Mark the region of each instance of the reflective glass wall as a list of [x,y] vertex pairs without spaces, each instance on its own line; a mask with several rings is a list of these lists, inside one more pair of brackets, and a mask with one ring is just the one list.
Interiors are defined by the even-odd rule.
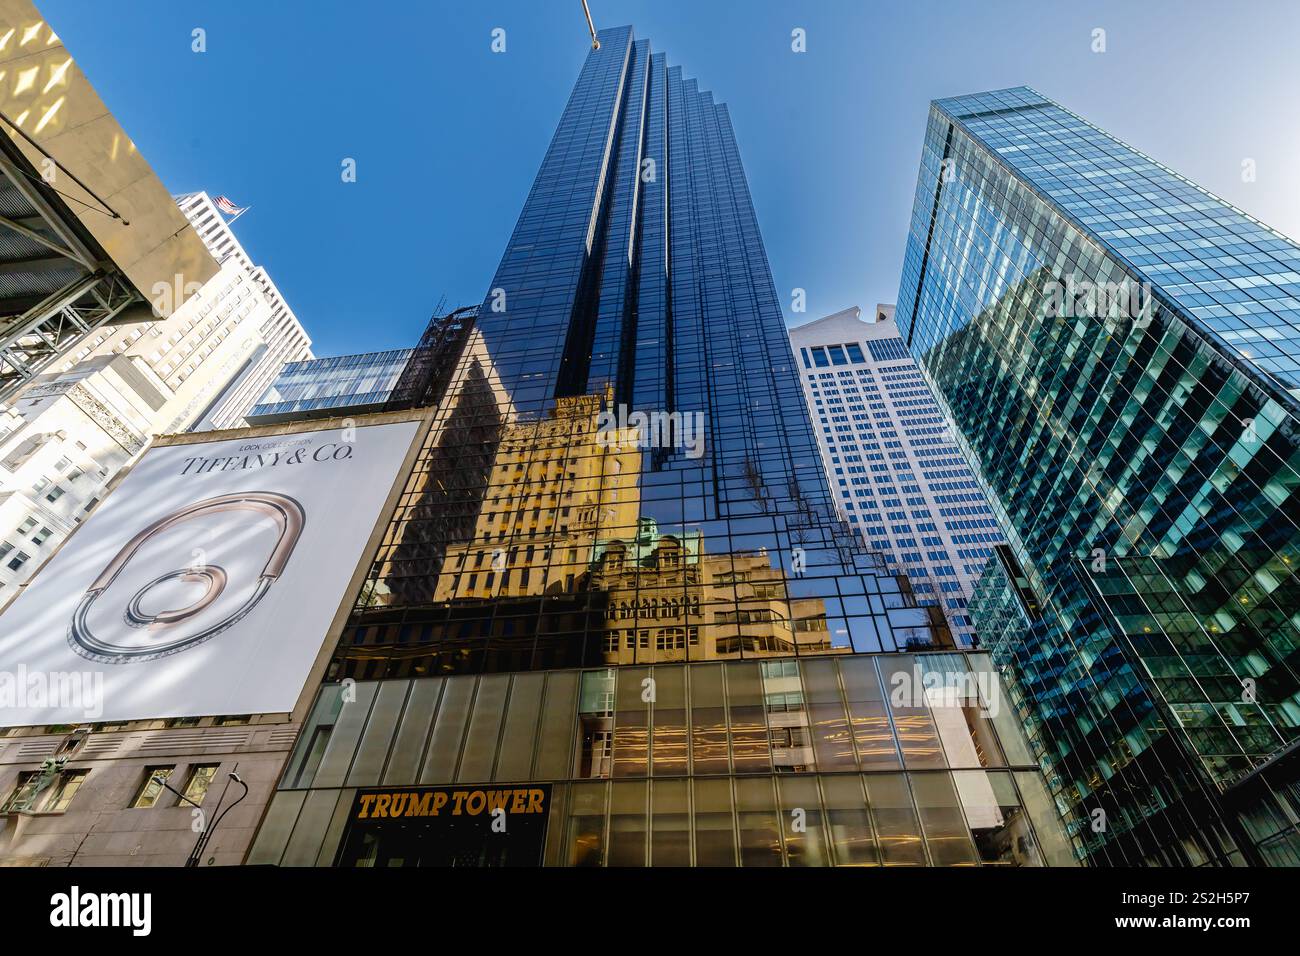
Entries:
[[[554,782],[549,791],[544,861],[547,865],[942,866],[1066,864],[1073,859],[1036,765],[998,691],[998,678],[987,655],[950,653],[639,667],[427,678],[324,686],[292,757],[250,862],[327,866],[343,848],[357,791],[391,792],[410,785]],[[419,859],[386,856],[380,839],[372,856],[349,859],[348,865],[418,865]],[[420,826],[416,812],[398,812],[404,825]]]
[[1300,447],[1293,390],[1300,311],[1300,247],[1031,90],[1023,88],[935,102],[931,108],[899,299],[898,324],[960,436],[1008,536],[1010,565],[989,565],[972,606],[977,627],[1015,678],[1030,737],[1081,854],[1096,863],[1262,863],[1242,822],[1242,786],[1255,770],[1300,738],[1300,589],[1294,572],[1300,557]]
[[391,351],[320,358],[288,363],[270,387],[245,416],[254,424],[266,424],[303,417],[306,413],[335,414],[350,412],[358,414],[382,408],[392,395],[415,350],[401,349]]
[[463,350],[455,375],[335,658],[332,679],[885,651],[952,646],[941,617],[917,606],[906,579],[894,575],[834,515],[726,110],[625,28],[603,31],[599,50],[591,51]]
[[[1041,794],[1014,778],[1031,764],[1002,755],[1017,743],[966,729],[965,704],[944,712],[964,756],[952,764],[929,711],[886,716],[873,654],[926,653],[977,683],[970,659],[957,655],[939,609],[919,607],[909,586],[834,515],[726,109],[625,27],[605,31],[587,59],[472,328],[465,329],[445,393],[329,667],[320,706],[341,708],[305,731],[302,775],[286,776],[265,845],[266,860],[330,864],[335,858],[311,842],[327,832],[346,835],[344,863],[516,865],[528,858],[530,844],[496,845],[467,818],[444,823],[422,815],[381,834],[361,799],[423,807],[427,801],[469,799],[448,786],[538,781],[550,862],[636,862],[635,843],[679,862],[720,862],[743,841],[750,805],[770,861],[791,859],[776,801],[801,799],[819,821],[842,809],[860,824],[799,857],[844,863],[834,839],[882,862],[895,823],[873,822],[873,806],[924,816],[932,804],[948,829],[901,834],[914,862],[1047,863],[1051,838],[1016,822]],[[366,774],[320,775],[351,743],[332,743],[344,725],[377,734]],[[890,772],[878,803],[863,772]],[[850,723],[849,702],[863,703],[862,728]],[[407,788],[401,793],[342,793],[356,788]],[[829,730],[819,738],[817,710],[825,703]],[[786,772],[808,777],[803,785],[775,783]],[[973,800],[968,831],[957,794]],[[669,832],[659,844],[648,836],[661,820]],[[376,695],[371,706],[338,686]],[[908,776],[941,770],[941,783]],[[391,735],[413,734],[409,752]]]

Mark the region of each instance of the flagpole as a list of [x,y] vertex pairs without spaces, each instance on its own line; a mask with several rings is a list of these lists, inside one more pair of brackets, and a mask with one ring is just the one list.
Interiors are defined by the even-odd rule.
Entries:
[[248,207],[243,207],[236,215],[231,218],[227,220],[227,225],[231,224],[239,218],[252,207],[250,206]]

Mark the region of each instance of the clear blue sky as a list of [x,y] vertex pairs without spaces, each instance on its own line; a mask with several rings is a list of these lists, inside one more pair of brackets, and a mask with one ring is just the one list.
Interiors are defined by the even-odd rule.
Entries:
[[[256,261],[266,266],[324,355],[413,344],[441,294],[454,306],[481,300],[589,45],[578,0],[36,0],[50,22],[166,185],[174,192],[204,189],[254,207],[234,228]],[[1027,83],[1290,236],[1300,236],[1300,140],[1294,98],[1300,87],[1300,20],[1293,4],[1198,0],[1129,2],[786,0],[589,0],[599,28],[627,23],[730,106],[779,293],[788,305],[792,287],[807,289],[808,315],[786,315],[792,325],[845,307],[895,299],[929,99]],[[342,158],[356,158],[358,182],[340,181]],[[207,53],[190,52],[193,28],[207,30]],[[808,52],[791,53],[790,32],[806,29]],[[507,30],[507,53],[489,50],[494,27]],[[1092,53],[1092,29],[1106,29],[1107,52]],[[1241,163],[1256,160],[1257,181],[1242,182]]]

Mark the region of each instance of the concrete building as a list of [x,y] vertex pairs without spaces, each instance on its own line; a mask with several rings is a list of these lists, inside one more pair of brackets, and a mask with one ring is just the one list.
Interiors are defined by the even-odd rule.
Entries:
[[252,261],[211,197],[204,191],[176,196],[176,202],[214,258],[221,264],[237,264],[261,291],[269,308],[259,327],[261,341],[245,359],[234,377],[192,426],[194,430],[224,429],[244,426],[246,413],[269,388],[286,364],[313,358],[310,338],[265,269]]
[[877,305],[873,316],[865,319],[856,306],[792,329],[789,337],[800,364],[800,378],[838,510],[874,550],[880,551],[911,580],[919,603],[941,608],[958,643],[971,645],[977,637],[966,607],[984,565],[1002,539],[996,521],[959,449],[950,439],[941,412],[895,327],[893,305]]
[[[0,110],[9,122],[0,127],[0,434],[0,608],[93,507],[108,482],[146,446],[150,436],[232,416],[241,399],[227,387],[256,367],[258,376],[273,375],[282,349],[305,355],[305,336],[265,274],[238,256],[220,265],[38,12],[27,0],[0,0],[0,71],[13,80],[0,85]],[[248,391],[258,389],[261,377],[247,380]],[[266,340],[270,333],[283,334],[283,343]]]

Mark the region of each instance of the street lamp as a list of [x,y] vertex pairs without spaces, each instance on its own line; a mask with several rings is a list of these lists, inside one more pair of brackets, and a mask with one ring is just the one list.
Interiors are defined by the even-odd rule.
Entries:
[[[195,845],[186,860],[185,867],[197,867],[203,852],[220,822],[226,814],[248,796],[249,789],[237,772],[232,770],[228,773],[228,777],[243,788],[243,793],[222,812],[220,800],[216,808],[218,812],[210,826],[205,824]],[[169,785],[163,775],[156,773],[153,778],[158,784],[184,801],[202,812],[200,805]]]

